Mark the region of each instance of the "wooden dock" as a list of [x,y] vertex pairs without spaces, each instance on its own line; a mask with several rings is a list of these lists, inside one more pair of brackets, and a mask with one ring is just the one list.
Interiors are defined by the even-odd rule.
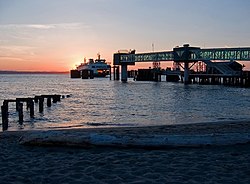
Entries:
[[52,95],[42,95],[36,96],[33,98],[24,98],[8,99],[3,101],[3,105],[1,106],[2,122],[2,130],[5,131],[8,129],[8,125],[9,109],[9,103],[15,103],[16,105],[16,111],[18,112],[19,120],[19,124],[22,125],[23,123],[23,104],[26,103],[26,109],[29,110],[30,114],[30,118],[34,118],[35,109],[34,108],[34,103],[38,103],[39,104],[38,107],[39,113],[43,113],[44,109],[44,104],[45,98],[47,101],[47,107],[51,107],[52,103],[50,102],[56,103],[60,101],[62,99],[60,98],[70,97],[70,95],[59,95],[56,94]]

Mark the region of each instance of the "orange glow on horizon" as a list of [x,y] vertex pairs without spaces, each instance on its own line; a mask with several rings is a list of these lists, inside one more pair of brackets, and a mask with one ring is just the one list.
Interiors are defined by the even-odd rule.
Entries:
[[[28,56],[14,55],[10,57],[0,57],[0,70],[4,70],[27,71],[48,71],[63,72],[68,71],[72,69],[75,69],[77,65],[79,65],[84,62],[84,58],[88,59],[91,58],[96,58],[96,54],[94,53],[90,54],[89,56],[85,56],[80,52],[72,54],[67,53],[62,51],[57,53],[49,55],[50,54],[46,55],[40,54],[42,55]],[[129,66],[129,70],[134,70],[140,68],[147,68],[151,67],[152,69],[152,62],[148,62],[144,63],[136,63],[136,65],[131,65]],[[112,65],[112,55],[114,54],[106,54],[102,53],[102,58]],[[166,69],[166,67],[172,67],[173,63],[174,62],[161,62],[161,67],[162,69]],[[246,61],[248,62],[239,62],[240,64],[244,64],[244,66],[243,70],[247,70],[250,71],[250,62]],[[59,53],[63,53],[65,55],[57,54]]]

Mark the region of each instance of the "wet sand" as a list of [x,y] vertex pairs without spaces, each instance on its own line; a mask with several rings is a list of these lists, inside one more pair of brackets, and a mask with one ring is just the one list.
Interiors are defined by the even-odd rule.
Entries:
[[[0,159],[0,168],[1,172],[0,177],[1,184],[14,183],[116,183],[246,183],[250,183],[250,144],[223,146],[206,146],[194,148],[181,148],[147,149],[103,147],[81,148],[76,147],[52,146],[26,146],[18,144],[20,137],[30,132],[23,131],[19,132],[5,132],[0,134],[0,146],[1,150]],[[176,133],[189,134],[222,133],[249,132],[249,123],[245,122],[235,124],[227,123],[214,124],[184,125],[134,128],[110,128],[75,130],[68,130],[68,132],[85,132],[94,131],[100,133],[113,133],[121,135],[125,135],[130,134],[139,135],[143,133],[151,135],[160,134],[178,134]]]

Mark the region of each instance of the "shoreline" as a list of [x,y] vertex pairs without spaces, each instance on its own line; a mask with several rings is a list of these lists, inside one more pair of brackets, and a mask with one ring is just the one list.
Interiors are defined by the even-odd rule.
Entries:
[[193,135],[194,132],[199,133],[226,133],[249,132],[250,122],[238,122],[238,124],[214,125],[209,124],[206,126],[196,125],[182,126],[178,125],[172,126],[167,126],[128,128],[119,127],[115,128],[100,128],[63,130],[0,132],[0,166],[1,172],[0,179],[2,184],[23,183],[27,184],[38,183],[44,183],[48,184],[57,183],[65,184],[86,183],[96,183],[139,184],[150,183],[154,184],[175,183],[236,183],[243,184],[250,183],[250,178],[249,174],[250,170],[250,144],[245,144],[225,146],[204,146],[197,148],[190,147],[186,148],[156,149],[136,149],[139,147],[128,147],[131,149],[118,149],[121,147],[108,147],[102,146],[81,148],[73,146],[58,145],[48,146],[35,144],[27,146],[19,144],[20,137],[38,133],[45,135],[49,133],[55,134],[65,132],[67,138],[73,135],[82,135],[90,132],[102,135],[110,134],[123,136],[124,134],[137,136],[139,137],[146,134],[152,138],[151,132],[160,135],[171,133],[182,133],[186,135]]
[[202,123],[157,126],[137,127],[107,127],[71,129],[47,130],[29,130],[1,132],[0,137],[7,137],[16,136],[20,137],[19,143],[25,145],[62,146],[85,147],[96,147],[100,146],[105,147],[120,147],[127,148],[131,147],[136,148],[158,148],[181,147],[194,147],[218,145],[225,145],[244,144],[250,142],[250,122],[246,121],[240,122]]

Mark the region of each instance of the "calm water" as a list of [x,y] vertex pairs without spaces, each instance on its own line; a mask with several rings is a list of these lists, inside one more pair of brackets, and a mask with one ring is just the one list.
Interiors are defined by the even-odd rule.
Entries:
[[68,75],[0,75],[0,104],[5,99],[11,99],[19,97],[32,97],[43,94],[60,94],[64,95],[71,94],[70,98],[63,99],[58,103],[49,108],[45,106],[44,113],[39,113],[37,103],[35,106],[35,119],[29,119],[29,113],[24,110],[24,126],[18,125],[18,115],[15,110],[15,104],[10,105],[9,116],[9,130],[14,130],[22,128],[27,129],[69,128],[105,126],[134,126],[157,125],[192,123],[231,121],[250,121],[250,89],[219,86],[199,85],[194,85],[184,86],[183,84],[162,82],[158,83],[152,82],[135,82],[131,80],[127,83],[123,83],[119,81],[111,81],[107,78],[97,78],[90,80],[74,79],[70,79]]

